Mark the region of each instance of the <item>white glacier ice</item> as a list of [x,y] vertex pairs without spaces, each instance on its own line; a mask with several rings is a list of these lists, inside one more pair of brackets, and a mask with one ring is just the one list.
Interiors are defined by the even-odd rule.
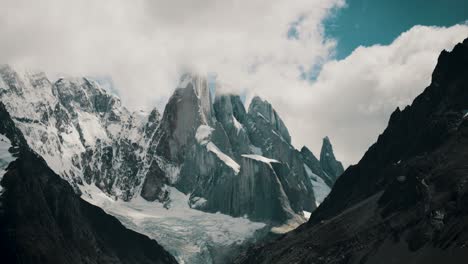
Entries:
[[[11,162],[15,160],[15,157],[11,154],[9,150],[12,146],[12,145],[9,139],[5,136],[0,134],[0,182],[6,172],[6,169]],[[0,195],[2,191],[2,186],[0,184]]]
[[312,170],[305,164],[304,163],[304,168],[308,177],[309,177],[313,186],[313,189],[316,201],[316,206],[319,206],[328,195],[331,191],[330,187],[326,184],[322,178],[312,172]]
[[175,188],[169,187],[171,195],[171,203],[168,210],[159,202],[148,202],[139,196],[127,202],[110,198],[94,185],[86,185],[82,198],[87,201],[102,208],[108,213],[116,217],[129,228],[155,239],[174,255],[180,263],[212,263],[211,250],[216,247],[228,247],[241,244],[248,240],[253,238],[255,231],[263,228],[266,224],[254,222],[242,217],[236,218],[218,213],[208,213],[190,208],[188,204],[189,196],[182,193]]

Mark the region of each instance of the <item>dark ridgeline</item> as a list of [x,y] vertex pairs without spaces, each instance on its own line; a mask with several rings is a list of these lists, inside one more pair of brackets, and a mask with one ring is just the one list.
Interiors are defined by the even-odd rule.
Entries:
[[0,197],[0,263],[7,263],[100,263],[162,263],[177,263],[175,259],[156,242],[145,236],[125,228],[117,219],[107,214],[101,209],[82,200],[68,183],[57,175],[49,168],[44,160],[29,148],[22,134],[15,126],[4,106],[0,102],[0,133],[10,139],[15,148],[11,150],[17,159],[11,163],[1,182],[3,193]]
[[330,195],[312,215],[308,223],[272,242],[254,247],[237,259],[234,263],[361,263],[422,263],[467,263],[468,259],[468,162],[468,88],[468,39],[454,47],[452,52],[442,51],[432,77],[432,82],[414,102],[403,110],[398,109],[391,115],[388,126],[358,164],[348,168],[337,181]]

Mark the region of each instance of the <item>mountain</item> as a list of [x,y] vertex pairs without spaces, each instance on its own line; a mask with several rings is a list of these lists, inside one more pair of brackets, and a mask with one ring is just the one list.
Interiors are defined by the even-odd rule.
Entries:
[[336,160],[336,159],[333,152],[333,148],[331,143],[328,137],[323,138],[323,142],[320,155],[320,164],[326,174],[326,179],[327,179],[331,180],[332,184],[333,185],[337,179],[344,171],[344,169],[342,163]]
[[357,164],[348,168],[337,181],[331,193],[312,215],[308,223],[274,241],[253,247],[245,254],[237,259],[235,263],[410,263],[465,263],[468,258],[468,189],[466,185],[468,178],[468,38],[463,43],[457,44],[451,52],[442,51],[432,77],[432,82],[414,102],[403,110],[398,109],[391,115],[388,126]]
[[246,215],[253,220],[280,224],[302,216],[302,211],[313,211],[325,197],[340,172],[328,140],[323,143],[327,153],[318,164],[312,152],[299,152],[291,144],[291,137],[282,119],[269,103],[258,97],[254,97],[247,111],[238,95],[220,95],[213,99],[205,77],[192,74],[183,74],[180,84],[167,104],[162,117],[156,108],[149,113],[132,112],[123,107],[118,97],[114,95],[89,78],[63,78],[51,83],[43,73],[16,70],[8,66],[1,66],[0,71],[0,97],[31,147],[44,158],[51,168],[69,182],[77,192],[86,192],[89,185],[95,185],[109,196],[128,201],[141,195],[145,200],[163,202],[170,208],[170,185],[191,196],[190,205],[194,208],[210,212],[219,212],[237,217]]
[[103,210],[84,201],[77,195],[69,184],[51,170],[43,159],[28,147],[27,143],[21,132],[16,127],[2,103],[0,103],[0,162],[1,166],[0,217],[0,250],[2,254],[2,263],[177,263],[175,259],[156,242],[143,235],[127,229],[115,218],[106,214]]
[[119,99],[102,88],[95,82],[86,78],[76,78],[60,79],[53,83],[48,80],[44,73],[40,73],[15,70],[8,66],[1,66],[0,71],[0,98],[12,116],[17,126],[21,130],[32,149],[42,156],[53,170],[65,179],[79,192],[82,185],[87,184],[96,184],[102,190],[110,195],[126,200],[131,199],[135,192],[135,187],[140,184],[148,168],[143,161],[145,142],[151,136],[159,121],[157,112],[149,117],[144,113],[137,112],[132,113],[122,106]]
[[[130,111],[122,105],[119,98],[91,78],[62,78],[51,82],[44,73],[25,71],[5,65],[0,67],[0,98],[30,147],[43,158],[51,169],[70,184],[75,192],[92,204],[100,207],[116,217],[127,227],[156,239],[180,261],[192,263],[210,263],[240,246],[260,239],[274,226],[273,232],[285,232],[304,222],[303,211],[313,211],[326,197],[337,176],[336,170],[331,174],[306,146],[299,151],[292,146],[290,133],[282,120],[270,103],[258,97],[253,98],[247,109],[238,95],[225,94],[213,95],[208,86],[206,77],[193,74],[184,74],[161,115],[155,107],[150,112]],[[337,164],[330,145],[327,149],[329,157],[324,164]],[[193,231],[194,226],[203,231]]]
[[[212,98],[205,78],[196,75],[186,74],[165,108],[161,123],[149,145],[148,155],[158,157],[157,162],[152,164],[156,173],[155,179],[166,179],[184,193],[190,194],[190,206],[208,212],[219,212],[237,217],[246,215],[251,220],[282,224],[301,215],[303,210],[313,211],[328,193],[333,181],[324,181],[321,177],[328,177],[320,164],[309,167],[305,160],[314,154],[310,152],[305,156],[291,145],[291,137],[282,119],[269,103],[258,97],[254,97],[247,112],[239,96],[222,94]],[[150,198],[161,189],[157,180],[146,180],[142,188],[146,199]],[[332,164],[336,163],[333,153],[325,163]],[[334,171],[333,177],[337,177],[338,172]]]

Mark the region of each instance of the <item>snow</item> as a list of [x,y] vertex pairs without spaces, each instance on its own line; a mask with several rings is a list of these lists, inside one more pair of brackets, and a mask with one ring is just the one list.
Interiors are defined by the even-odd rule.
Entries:
[[211,134],[214,129],[212,127],[205,125],[200,125],[197,129],[195,137],[198,143],[202,145],[206,145],[206,149],[210,152],[214,153],[217,157],[229,167],[233,169],[233,170],[236,175],[239,173],[240,169],[240,165],[230,157],[221,151],[214,143],[210,141]]
[[263,153],[262,149],[253,145],[249,145],[249,149],[250,149],[252,153],[258,155],[263,156]]
[[85,112],[78,112],[78,119],[79,125],[81,129],[83,138],[84,138],[86,144],[90,146],[95,146],[98,139],[104,140],[108,141],[108,136],[105,129],[103,128],[99,119],[95,115]]
[[281,139],[279,140],[281,140],[287,144],[289,145],[289,143],[279,134],[274,130],[271,130],[271,132],[275,135]]
[[258,116],[263,119],[267,122],[269,122],[261,113],[257,112],[257,116]]
[[303,211],[304,217],[307,219],[305,220],[309,220],[311,215],[311,212],[305,211]]
[[196,197],[192,198],[191,208],[202,208],[207,202],[207,200],[205,198],[201,197]]
[[207,144],[209,139],[210,139],[211,134],[214,129],[209,126],[205,125],[200,125],[197,129],[195,137],[198,143],[199,142],[201,144]]
[[190,208],[188,204],[189,196],[182,193],[173,187],[169,187],[172,202],[169,209],[165,209],[161,203],[155,202],[149,202],[139,197],[135,198],[129,202],[117,201],[108,197],[94,185],[86,185],[83,193],[82,198],[91,203],[102,208],[108,213],[115,216],[127,227],[155,239],[177,258],[180,263],[212,263],[210,253],[213,248],[220,247],[227,248],[232,245],[240,245],[253,237],[255,231],[264,227],[264,223],[253,222],[243,217],[236,218],[218,213],[207,213]]
[[311,169],[305,164],[304,163],[304,168],[307,175],[311,181],[313,188],[315,198],[316,202],[316,205],[319,206],[328,195],[329,194],[331,190],[330,188],[324,181],[321,177],[313,173]]
[[252,154],[243,154],[242,157],[244,157],[255,160],[262,162],[267,163],[269,164],[273,162],[275,163],[279,163],[280,162],[274,159],[267,158],[263,156]]
[[[8,166],[11,162],[15,160],[15,159],[9,151],[9,150],[12,146],[10,140],[5,136],[0,134],[0,181],[1,181],[5,173]],[[0,195],[2,191],[2,186],[0,184]]]
[[117,138],[117,137],[120,133],[122,129],[121,125],[117,123],[112,123],[114,124],[110,124],[107,126],[107,130],[109,133],[113,138]]
[[239,133],[243,128],[242,124],[236,119],[234,115],[232,115],[233,122],[235,129],[236,127],[237,134],[239,134]]
[[222,161],[228,166],[232,168],[236,175],[239,173],[240,169],[240,165],[230,157],[221,151],[214,143],[210,142],[206,145],[207,150],[213,153]]
[[180,175],[180,171],[181,167],[177,165],[170,163],[166,162],[160,158],[158,156],[156,159],[151,162],[158,162],[158,164],[166,173],[166,177],[169,181],[170,184],[175,184],[177,181]]

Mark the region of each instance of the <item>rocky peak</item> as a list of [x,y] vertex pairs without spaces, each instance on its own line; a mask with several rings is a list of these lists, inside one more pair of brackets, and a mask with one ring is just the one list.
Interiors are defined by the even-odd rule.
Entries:
[[160,123],[161,117],[160,113],[159,112],[155,107],[149,114],[147,118],[147,121],[144,127],[145,138],[146,138],[150,139],[156,130]]
[[181,162],[189,145],[194,142],[195,133],[200,125],[214,126],[215,118],[213,113],[211,97],[206,78],[195,75],[186,74],[182,76],[181,81],[174,93],[170,98],[165,108],[162,120],[155,139],[155,144],[157,144],[156,153],[171,161]]
[[283,138],[286,142],[291,143],[291,138],[287,128],[282,120],[272,106],[268,101],[264,100],[257,96],[255,96],[250,104],[248,112],[251,116],[261,118],[270,123],[273,129],[275,129]]
[[121,107],[120,100],[109,92],[99,86],[95,81],[85,78],[61,78],[55,82],[53,89],[53,93],[58,97],[61,102],[71,113],[75,113],[78,108],[87,112],[103,114],[112,112],[112,111]]
[[302,147],[300,152],[304,162],[310,169],[312,172],[321,177],[330,188],[332,187],[335,181],[326,173],[325,172],[320,162],[315,156],[306,146]]
[[16,71],[15,71],[8,65],[1,65],[0,68],[0,90],[2,94],[11,91],[9,92],[14,92],[18,94],[22,94],[22,92],[24,85],[18,75]]
[[334,154],[332,145],[329,138],[325,137],[323,140],[323,142],[320,155],[320,163],[324,171],[329,177],[333,182],[343,173],[344,169],[341,163],[342,162],[337,161]]
[[185,95],[191,96],[192,91],[194,95],[195,95],[199,102],[198,103],[203,124],[204,123],[208,125],[213,117],[212,100],[211,94],[208,86],[208,82],[207,77],[202,75],[194,74],[187,73],[182,76],[179,84],[178,89],[182,88],[183,89],[191,91]]

